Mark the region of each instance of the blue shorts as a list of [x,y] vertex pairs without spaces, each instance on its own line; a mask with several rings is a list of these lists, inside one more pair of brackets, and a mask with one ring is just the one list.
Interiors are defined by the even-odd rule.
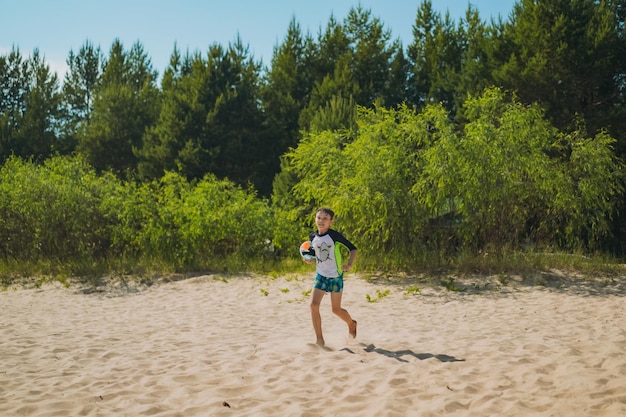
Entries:
[[313,286],[315,288],[327,292],[338,292],[336,293],[342,292],[343,288],[343,273],[340,277],[332,278],[325,277],[317,273]]

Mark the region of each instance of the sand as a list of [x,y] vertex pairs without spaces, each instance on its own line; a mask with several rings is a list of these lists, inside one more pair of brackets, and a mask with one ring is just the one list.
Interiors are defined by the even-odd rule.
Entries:
[[347,326],[331,312],[328,296],[322,302],[322,315],[327,349],[317,348],[310,321],[307,291],[313,274],[272,278],[261,276],[203,276],[124,291],[105,290],[87,293],[74,287],[49,284],[41,288],[10,288],[0,293],[0,416],[373,416],[626,416],[626,288],[620,280],[591,285],[567,285],[559,289],[540,285],[468,286],[469,292],[453,292],[439,286],[420,285],[420,293],[407,283],[367,279],[351,274],[346,279],[343,305],[359,323],[357,339],[348,338]]

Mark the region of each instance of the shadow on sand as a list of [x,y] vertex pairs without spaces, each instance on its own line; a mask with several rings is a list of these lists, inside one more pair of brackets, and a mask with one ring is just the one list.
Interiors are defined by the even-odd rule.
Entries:
[[572,295],[591,297],[626,296],[626,274],[620,273],[609,273],[603,274],[599,272],[595,275],[585,275],[573,272],[569,273],[558,271],[533,271],[519,274],[508,273],[483,275],[477,274],[470,274],[457,276],[444,274],[427,276],[375,276],[367,278],[370,283],[396,286],[405,293],[409,288],[432,288],[440,290],[434,293],[425,293],[417,292],[421,298],[434,297],[443,294],[452,294],[459,296],[488,295],[494,297],[507,297],[518,290],[524,288],[533,288],[552,291]]
[[[401,362],[410,362],[402,357],[407,356],[411,356],[420,360],[424,360],[434,358],[442,362],[464,362],[466,359],[460,359],[450,355],[442,354],[421,353],[417,353],[409,349],[394,351],[376,347],[374,344],[365,345],[364,343],[360,343],[364,351],[369,353],[374,352],[397,360]],[[341,350],[351,353],[356,353],[349,348],[345,348]]]

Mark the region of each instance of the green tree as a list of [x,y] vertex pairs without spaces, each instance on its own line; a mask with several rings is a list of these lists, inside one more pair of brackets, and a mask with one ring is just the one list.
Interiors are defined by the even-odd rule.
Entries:
[[492,33],[481,19],[478,10],[469,5],[464,17],[460,20],[457,31],[458,35],[460,56],[460,68],[455,80],[454,95],[457,121],[462,121],[462,115],[463,103],[467,97],[479,95],[488,87],[494,85],[491,74],[490,46]]
[[577,115],[583,118],[590,132],[596,132],[605,127],[617,132],[624,132],[624,111],[623,82],[625,45],[623,40],[623,20],[618,20],[618,13],[605,1],[583,0],[560,0],[556,1],[540,0],[522,0],[515,5],[510,21],[503,32],[504,40],[500,47],[505,50],[498,53],[504,58],[500,67],[495,69],[494,76],[505,88],[517,91],[521,100],[526,103],[538,103],[545,108],[547,117],[560,129],[575,130],[577,125]]
[[272,177],[276,170],[277,155],[272,153],[274,149],[266,132],[265,116],[260,105],[260,64],[250,55],[248,46],[244,46],[241,40],[238,36],[234,43],[230,44],[224,59],[218,59],[214,63],[209,58],[209,66],[216,70],[211,72],[211,77],[218,92],[216,99],[206,117],[207,129],[211,135],[211,141],[220,148],[213,173],[220,178],[229,178],[237,184],[244,185],[253,184],[263,195],[270,195]]
[[385,96],[384,105],[388,107],[394,107],[407,102],[409,98],[408,77],[410,67],[409,62],[404,53],[403,47],[401,41],[396,41],[396,52],[390,64],[389,75]]
[[550,227],[549,231],[559,245],[564,248],[576,250],[582,248],[589,251],[603,250],[615,253],[617,249],[611,245],[621,245],[620,241],[613,238],[612,221],[622,204],[624,197],[624,162],[615,156],[616,140],[603,131],[590,138],[583,129],[558,136],[558,144],[560,155],[565,156],[560,174],[564,177],[565,185],[554,198],[554,209],[547,223]]
[[432,1],[428,0],[424,0],[420,4],[417,10],[417,14],[415,23],[412,28],[413,34],[413,42],[407,47],[407,57],[409,62],[410,70],[408,74],[408,102],[414,105],[419,109],[424,107],[429,101],[429,96],[433,82],[432,75],[435,66],[438,60],[437,52],[434,48],[437,27],[440,23],[441,19],[439,14],[435,12],[432,6]]
[[18,49],[14,47],[7,56],[0,56],[0,83],[1,88],[0,103],[0,157],[2,162],[13,153],[14,140],[14,136],[18,130],[21,119],[25,111],[26,100],[25,99],[29,89],[28,82],[28,66]]
[[463,138],[450,134],[443,135],[424,154],[424,176],[414,189],[420,201],[424,202],[433,215],[442,215],[448,210],[462,218],[459,230],[459,236],[465,247],[474,250],[490,250],[497,251],[517,248],[521,239],[527,236],[527,221],[537,218],[548,205],[554,191],[562,186],[549,183],[557,178],[549,156],[554,130],[543,118],[543,114],[537,106],[526,108],[519,104],[506,102],[503,94],[497,90],[490,90],[482,96],[466,101],[465,113],[468,118]]
[[413,165],[423,145],[422,138],[426,135],[428,126],[416,124],[416,115],[405,105],[396,110],[387,110],[381,107],[370,109],[359,106],[356,118],[357,128],[355,133],[344,130],[311,131],[304,137],[299,146],[285,156],[289,159],[288,172],[297,172],[299,180],[289,191],[295,204],[286,207],[280,214],[303,228],[310,225],[314,209],[321,205],[331,205],[341,218],[340,228],[357,237],[357,244],[367,252],[385,252],[386,258],[383,262],[399,261],[403,255],[418,252],[421,244],[421,235],[417,232],[426,218],[409,191],[415,180],[416,171]]
[[286,37],[283,42],[274,49],[271,66],[268,70],[261,86],[261,94],[269,130],[274,138],[275,154],[280,156],[291,147],[296,146],[300,137],[298,120],[300,113],[307,103],[313,86],[307,56],[307,46],[313,41],[309,38],[305,39],[301,31],[300,26],[294,18],[290,21]]
[[317,42],[311,45],[309,55],[311,59],[307,61],[310,68],[312,85],[306,105],[299,115],[299,130],[309,130],[311,122],[317,111],[323,108],[333,97],[351,100],[358,91],[358,86],[354,80],[351,72],[352,54],[350,45],[351,41],[342,25],[331,15],[324,31],[318,34]]
[[104,57],[99,47],[95,47],[90,41],[86,41],[76,54],[71,49],[66,61],[68,69],[62,88],[64,109],[64,120],[63,133],[66,151],[71,151],[77,145],[80,130],[85,129],[91,120],[94,106],[95,94],[102,72]]
[[253,184],[260,192],[269,194],[272,178],[276,168],[272,158],[279,158],[271,153],[275,149],[267,139],[265,118],[261,107],[259,90],[260,64],[249,55],[248,49],[238,37],[227,49],[215,44],[210,47],[206,61],[198,52],[181,60],[177,51],[173,55],[163,82],[163,105],[158,121],[147,133],[143,148],[137,153],[141,159],[140,169],[143,175],[152,178],[162,175],[165,171],[174,169],[189,179],[199,179],[209,172],[221,178],[227,178],[241,185]]
[[57,151],[61,111],[61,101],[60,86],[57,75],[51,72],[43,58],[36,49],[29,60],[31,75],[31,87],[26,99],[26,110],[23,116],[23,122],[16,139],[17,144],[16,155],[31,156],[38,160],[46,159]]
[[9,155],[14,155],[42,160],[53,154],[56,150],[58,145],[57,141],[60,123],[61,107],[60,87],[57,75],[52,72],[36,48],[31,56],[24,60],[18,49],[14,48],[7,57],[0,57],[0,80],[2,93],[0,99],[0,158],[4,161]]
[[458,75],[461,71],[462,49],[457,31],[448,12],[442,20],[439,14],[433,11],[431,1],[427,0],[420,5],[413,29],[414,40],[408,47],[407,53],[411,68],[409,75],[409,102],[416,105],[418,109],[430,103],[442,103],[447,110],[454,114],[456,110],[457,103],[455,97]]
[[[319,124],[320,120],[325,115],[319,115],[320,112],[328,113],[325,109],[334,105],[330,102],[335,102],[335,107],[338,105],[344,107],[346,103],[354,103],[354,98],[360,91],[358,85],[353,79],[350,70],[350,65],[349,58],[346,54],[337,64],[333,73],[326,76],[321,83],[316,84],[311,93],[311,97],[307,105],[300,114],[300,125],[303,130],[332,128],[349,127],[354,109],[342,109],[340,115],[333,115],[335,120],[332,125]],[[343,115],[343,119],[337,117]]]
[[[197,53],[193,58],[188,52],[183,58],[175,44],[171,57],[169,65],[165,70],[161,84],[161,104],[159,117],[154,125],[149,127],[143,139],[143,146],[135,152],[139,159],[138,172],[140,177],[148,180],[158,178],[168,171],[174,171],[178,169],[177,160],[178,154],[184,146],[186,136],[198,136],[203,122],[193,111],[191,92],[186,90],[188,83],[184,81],[190,78],[194,67],[199,67],[192,62],[202,61]],[[196,132],[192,133],[188,130],[196,128]]]
[[[560,133],[545,117],[544,111],[537,105],[527,106],[496,88],[489,88],[481,95],[466,100],[464,113],[468,119],[461,130],[441,103],[428,105],[418,114],[406,105],[394,110],[381,108],[367,109],[359,107],[356,131],[336,130],[312,131],[305,135],[299,145],[285,156],[287,174],[296,174],[297,182],[273,201],[281,205],[277,211],[283,220],[294,222],[303,229],[310,224],[314,207],[328,204],[337,210],[342,229],[359,238],[358,244],[366,251],[386,253],[386,262],[413,260],[432,262],[424,257],[425,249],[438,251],[445,256],[463,251],[474,253],[481,251],[500,253],[521,248],[521,243],[529,240],[538,246],[571,250],[595,250],[604,246],[611,234],[610,225],[624,194],[624,166],[613,154],[614,139],[603,133],[589,139],[582,130],[576,134]],[[276,233],[284,248],[289,238]],[[282,196],[287,194],[293,198],[285,204]]]
[[129,52],[125,51],[120,40],[114,40],[99,83],[96,90],[96,96],[93,103],[93,115],[90,122],[80,134],[78,150],[83,153],[98,171],[111,170],[119,174],[136,170],[138,161],[135,152],[141,148],[144,133],[155,121],[159,111],[159,92],[156,87],[157,74],[139,42],[134,43]]
[[467,249],[499,252],[519,248],[522,241],[528,239],[541,246],[588,250],[593,249],[609,234],[610,219],[615,213],[623,193],[623,167],[613,154],[614,139],[604,135],[586,139],[581,131],[576,135],[560,133],[545,118],[543,110],[537,105],[526,106],[515,100],[509,100],[499,89],[488,89],[484,94],[465,101],[467,120],[462,138],[450,132],[443,135],[423,153],[423,174],[413,189],[418,200],[430,210],[431,217],[450,212],[461,219],[457,236]]
[[[390,42],[391,33],[378,18],[372,18],[371,11],[359,7],[350,10],[342,26],[331,16],[325,31],[318,36],[318,43],[315,52],[316,58],[311,66],[314,70],[314,84],[309,101],[300,116],[300,129],[309,130],[317,112],[327,112],[329,106],[336,107],[338,103],[346,103],[353,102],[359,105],[372,106],[376,103],[396,105],[406,98],[406,76],[407,62],[403,54],[400,41]],[[343,120],[343,127],[347,127],[349,120]]]
[[350,67],[353,80],[359,87],[354,99],[359,105],[371,106],[379,99],[384,103],[389,94],[390,82],[390,69],[392,62],[396,57],[401,46],[398,41],[391,43],[391,31],[385,28],[383,23],[377,18],[373,18],[371,11],[358,6],[350,9],[344,21],[345,31],[350,42],[352,61]]
[[341,95],[333,95],[328,101],[315,112],[310,124],[310,130],[314,132],[318,132],[326,130],[339,130],[346,129],[349,131],[357,128],[355,119],[356,107],[355,101],[351,98],[345,98]]
[[335,70],[337,64],[342,58],[342,57],[350,52],[350,39],[343,26],[332,14],[323,31],[321,27],[316,40],[307,50],[310,60],[309,64],[313,83],[321,83],[328,74],[332,74]]

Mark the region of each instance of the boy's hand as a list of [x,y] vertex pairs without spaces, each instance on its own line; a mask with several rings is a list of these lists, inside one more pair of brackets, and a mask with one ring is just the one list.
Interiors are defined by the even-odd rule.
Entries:
[[341,270],[345,272],[350,270],[352,267],[352,265],[346,264],[344,265],[342,265]]
[[303,261],[306,263],[310,264],[314,264],[316,263],[316,259],[312,258],[313,259],[307,259],[303,258]]

